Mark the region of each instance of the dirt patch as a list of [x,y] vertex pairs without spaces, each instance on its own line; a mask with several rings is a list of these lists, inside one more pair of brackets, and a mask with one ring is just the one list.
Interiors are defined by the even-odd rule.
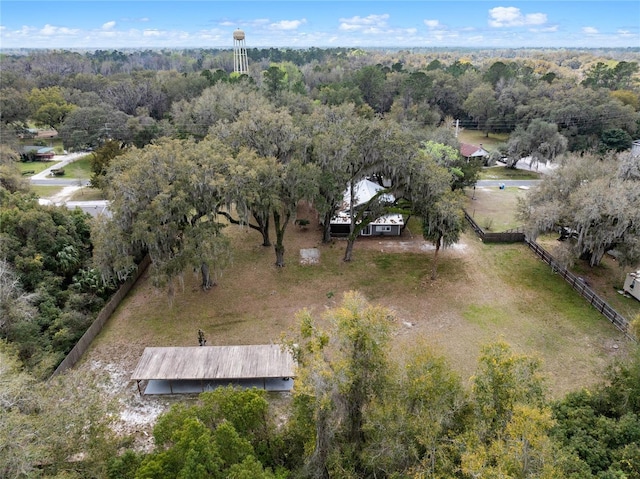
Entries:
[[47,198],[51,203],[56,204],[64,203],[72,198],[76,192],[82,188],[81,186],[66,186],[59,192]]

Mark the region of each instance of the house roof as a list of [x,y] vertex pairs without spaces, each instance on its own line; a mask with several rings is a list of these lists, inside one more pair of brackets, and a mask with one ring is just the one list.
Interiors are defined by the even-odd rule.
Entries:
[[[404,226],[404,217],[400,214],[388,214],[379,217],[372,221],[371,224],[382,225],[397,225]],[[335,225],[351,225],[351,218],[348,213],[342,212],[331,218],[330,224]]]
[[460,146],[460,152],[465,158],[474,157],[481,157],[488,156],[490,153],[483,149],[481,145],[480,147],[471,144],[461,143]]
[[[372,199],[379,191],[385,189],[384,187],[367,179],[363,179],[356,184],[354,188],[355,193],[354,198],[355,204],[352,206],[356,207],[366,203]],[[348,208],[351,200],[350,187],[348,187],[343,196],[343,203],[347,209]],[[386,194],[382,195],[383,201],[392,202],[396,199],[390,194]]]
[[132,380],[205,380],[294,377],[295,373],[293,356],[279,345],[241,345],[237,346],[170,347],[147,347],[131,377]]
[[35,152],[38,154],[45,154],[49,153],[54,152],[54,148],[52,147],[45,147],[37,146],[31,145],[33,146],[25,146],[23,147],[23,151],[24,153]]

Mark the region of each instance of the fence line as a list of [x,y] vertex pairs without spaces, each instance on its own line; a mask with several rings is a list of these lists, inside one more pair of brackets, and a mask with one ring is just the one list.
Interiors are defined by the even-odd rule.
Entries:
[[481,228],[465,210],[464,212],[465,217],[478,236],[485,242],[525,242],[543,261],[551,266],[553,271],[561,276],[566,281],[597,310],[630,339],[636,342],[636,338],[629,333],[629,323],[627,319],[621,315],[591,289],[582,278],[575,275],[569,271],[563,266],[547,251],[534,241],[527,239],[524,233],[517,232],[495,233],[485,233]]
[[635,340],[633,336],[629,334],[628,329],[629,324],[627,319],[621,315],[591,289],[583,279],[570,272],[565,268],[547,251],[534,241],[525,239],[525,243],[546,263],[550,265],[553,271],[561,276],[579,293],[597,310],[611,322],[630,339]]
[[520,231],[515,231],[511,230],[506,232],[496,233],[486,233],[465,210],[464,213],[465,217],[476,233],[484,243],[506,243],[521,242],[525,241],[525,234]]
[[72,367],[77,363],[95,338],[100,332],[110,317],[135,284],[138,279],[152,262],[147,254],[140,263],[135,274],[122,284],[118,290],[105,305],[90,326],[72,349],[58,366],[51,376],[52,378]]

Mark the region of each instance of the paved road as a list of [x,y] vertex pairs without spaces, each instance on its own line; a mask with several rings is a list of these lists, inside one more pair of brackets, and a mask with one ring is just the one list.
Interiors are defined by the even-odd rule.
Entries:
[[83,179],[78,179],[62,178],[51,175],[51,170],[62,168],[72,162],[82,157],[87,155],[87,153],[70,153],[72,154],[62,155],[54,157],[55,164],[39,173],[35,174],[29,178],[33,185],[44,186],[85,186],[89,184],[89,180]]
[[[56,163],[45,170],[32,176],[30,180],[33,185],[48,186],[77,187],[69,189],[74,190],[80,187],[89,185],[91,181],[84,179],[73,179],[51,176],[51,170],[61,168],[74,161],[86,155],[88,153],[74,153],[56,157]],[[40,200],[40,204],[49,204],[64,205],[70,209],[79,208],[93,216],[100,214],[109,214],[108,207],[108,202],[104,200],[96,201],[67,201],[66,196],[63,191],[62,199],[50,198],[44,198]]]
[[42,178],[37,178],[31,177],[31,184],[39,186],[86,186],[90,184],[90,180],[78,179],[65,179],[57,177],[50,177],[46,179]]
[[[72,153],[65,155],[61,155],[54,157],[55,164],[39,173],[31,176],[31,181],[36,180],[51,179],[56,178],[51,176],[51,169],[57,169],[62,168],[68,164],[82,157],[87,155],[87,153],[82,152],[78,153]],[[78,186],[78,179],[75,180],[67,180],[70,181],[75,181]],[[40,183],[33,183],[36,184],[42,184]],[[56,184],[50,183],[48,183],[54,185]]]

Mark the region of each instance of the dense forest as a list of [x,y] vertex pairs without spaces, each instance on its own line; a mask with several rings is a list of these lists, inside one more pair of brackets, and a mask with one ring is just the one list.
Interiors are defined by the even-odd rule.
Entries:
[[[605,252],[615,247],[623,265],[640,262],[640,161],[628,152],[640,129],[640,79],[638,50],[374,50],[314,49],[248,49],[249,75],[234,74],[231,50],[64,51],[26,51],[2,53],[0,87],[0,382],[0,475],[8,477],[443,477],[519,477],[640,478],[639,359],[614,367],[595,390],[574,393],[555,403],[547,398],[535,359],[516,355],[505,344],[487,345],[470,392],[439,356],[422,352],[399,368],[388,360],[389,315],[354,294],[345,298],[343,308],[332,312],[333,331],[317,331],[312,317],[301,318],[301,336],[291,343],[301,366],[300,382],[283,424],[276,424],[262,392],[226,390],[203,395],[197,405],[175,407],[156,424],[154,452],[133,451],[109,430],[110,406],[91,393],[78,410],[60,406],[59,421],[47,421],[55,394],[77,401],[79,384],[93,379],[68,376],[55,386],[43,382],[80,337],[119,282],[125,280],[143,255],[150,255],[153,283],[171,291],[187,267],[200,271],[202,289],[211,289],[234,255],[223,224],[239,224],[260,232],[263,245],[274,247],[276,266],[285,266],[285,239],[300,200],[312,202],[324,224],[322,242],[332,241],[328,227],[346,188],[366,177],[390,179],[396,200],[390,204],[381,193],[352,218],[344,259],[351,262],[358,231],[379,214],[394,211],[422,218],[422,235],[440,248],[456,242],[463,227],[461,190],[475,183],[481,164],[461,157],[455,125],[505,138],[487,161],[503,160],[513,168],[523,156],[534,162],[559,161],[561,171],[521,208],[533,236],[563,224],[579,232],[566,257],[584,257],[597,266]],[[93,220],[80,212],[40,204],[16,168],[24,144],[37,144],[33,127],[55,129],[67,151],[93,150],[93,184],[111,201],[111,216]]]

